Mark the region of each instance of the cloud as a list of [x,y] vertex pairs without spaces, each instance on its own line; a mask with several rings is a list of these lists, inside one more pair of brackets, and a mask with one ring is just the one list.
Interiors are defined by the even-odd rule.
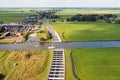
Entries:
[[53,7],[51,6],[58,7],[120,7],[119,3],[120,5],[120,0],[0,0],[0,7]]

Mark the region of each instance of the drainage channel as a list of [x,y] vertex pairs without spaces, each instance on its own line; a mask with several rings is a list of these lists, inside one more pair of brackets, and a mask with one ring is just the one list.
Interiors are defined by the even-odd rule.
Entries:
[[49,73],[48,80],[64,80],[65,78],[65,66],[64,53],[64,49],[54,49],[53,54],[53,58],[51,68]]

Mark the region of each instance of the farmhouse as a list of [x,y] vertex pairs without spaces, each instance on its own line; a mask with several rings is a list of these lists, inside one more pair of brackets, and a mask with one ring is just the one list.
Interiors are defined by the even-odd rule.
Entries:
[[27,21],[26,20],[22,20],[18,22],[18,24],[22,24],[23,25],[27,24]]

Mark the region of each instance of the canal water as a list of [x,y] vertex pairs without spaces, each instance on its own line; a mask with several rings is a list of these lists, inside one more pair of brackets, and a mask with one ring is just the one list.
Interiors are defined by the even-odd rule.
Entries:
[[62,42],[48,43],[42,43],[42,44],[37,42],[31,41],[33,42],[29,41],[24,43],[18,44],[0,44],[0,50],[37,50],[44,49],[48,49],[48,47],[53,46],[56,48],[62,48],[66,49],[77,48],[100,48],[115,47],[120,47],[120,41],[105,41],[91,42]]
[[[100,41],[96,42],[69,42],[55,43],[51,43],[51,45],[55,46],[55,48],[66,48],[64,49],[69,48],[100,48],[113,47],[120,47],[120,41]],[[48,45],[49,44],[50,46],[50,43],[45,43],[45,45]]]

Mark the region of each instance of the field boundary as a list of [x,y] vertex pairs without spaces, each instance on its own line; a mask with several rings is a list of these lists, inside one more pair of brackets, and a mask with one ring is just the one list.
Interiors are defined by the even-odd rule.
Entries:
[[73,75],[77,80],[81,80],[78,76],[75,70],[75,68],[73,58],[72,53],[73,53],[71,49],[70,56],[70,57],[72,65],[72,71]]
[[63,37],[64,41],[68,41],[67,40],[64,34],[65,34],[64,30],[61,34],[62,34],[62,39]]
[[48,63],[48,60],[50,55],[47,53],[46,54],[45,61],[41,67],[38,72],[39,74],[43,72],[45,69]]

